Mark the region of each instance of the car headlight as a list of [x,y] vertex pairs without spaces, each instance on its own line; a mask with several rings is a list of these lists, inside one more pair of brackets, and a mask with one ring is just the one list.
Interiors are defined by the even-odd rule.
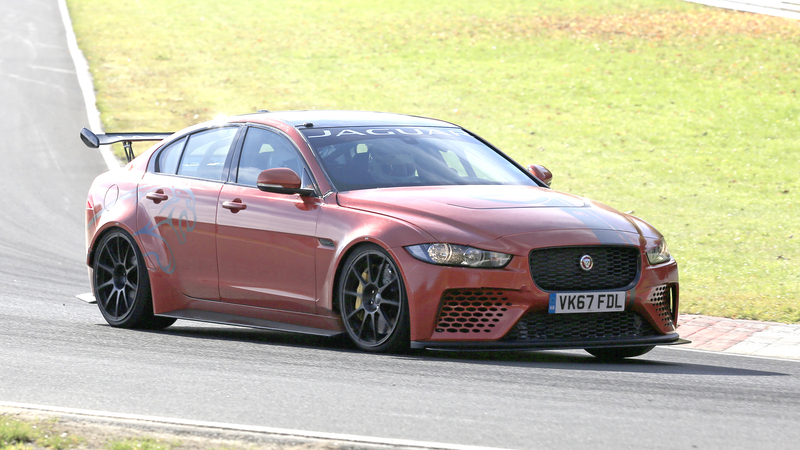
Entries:
[[666,239],[662,238],[658,246],[655,247],[646,251],[647,258],[650,264],[654,265],[663,263],[671,260],[671,256],[666,243]]
[[513,255],[483,250],[472,247],[445,243],[432,243],[430,244],[422,244],[405,247],[411,255],[418,259],[432,264],[458,266],[489,268],[501,268],[508,264]]

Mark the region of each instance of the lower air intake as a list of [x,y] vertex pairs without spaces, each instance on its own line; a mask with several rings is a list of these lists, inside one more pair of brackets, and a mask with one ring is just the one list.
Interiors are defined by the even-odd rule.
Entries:
[[672,319],[673,315],[673,302],[674,294],[672,288],[666,285],[662,285],[653,290],[649,296],[648,301],[656,306],[656,311],[665,328],[670,329],[675,329],[674,324]]
[[572,314],[555,314],[539,313],[524,315],[502,340],[516,342],[527,341],[556,340],[564,341],[571,340],[581,340],[597,338],[631,338],[660,335],[657,331],[637,313],[628,311],[623,312]]
[[501,322],[505,320],[504,315],[511,304],[502,291],[487,289],[453,289],[445,292],[441,300],[441,307],[435,332],[440,333],[487,333]]

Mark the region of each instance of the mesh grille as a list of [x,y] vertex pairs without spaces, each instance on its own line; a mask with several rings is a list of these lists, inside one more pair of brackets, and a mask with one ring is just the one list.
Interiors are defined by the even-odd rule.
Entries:
[[435,332],[460,333],[471,333],[490,332],[503,317],[511,304],[502,291],[494,290],[454,289],[445,292],[442,297],[442,304]]
[[656,306],[656,312],[659,319],[667,329],[674,329],[674,326],[672,318],[671,297],[672,292],[667,285],[662,285],[654,289],[649,296],[648,301]]
[[534,313],[523,316],[505,337],[504,341],[553,340],[578,340],[596,338],[619,338],[652,336],[660,334],[636,312],[627,312],[560,314]]
[[[529,255],[530,270],[534,281],[539,288],[548,291],[573,291],[615,289],[621,289],[630,286],[636,279],[639,267],[639,250],[635,247],[612,246],[565,247],[532,250]],[[587,271],[580,268],[580,258],[584,255],[590,255],[595,265],[592,269]]]

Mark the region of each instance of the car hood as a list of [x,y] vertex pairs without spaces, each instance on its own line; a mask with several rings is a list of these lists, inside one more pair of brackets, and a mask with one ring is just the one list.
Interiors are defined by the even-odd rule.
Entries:
[[[533,233],[556,232],[563,234],[571,230],[594,235],[598,243],[638,243],[638,236],[657,236],[658,232],[644,222],[606,206],[580,197],[544,188],[529,186],[504,186],[469,186],[413,187],[358,190],[339,193],[337,199],[340,206],[391,216],[418,226],[439,241],[466,244],[490,241],[509,236]],[[620,236],[620,234],[631,234],[636,236]]]

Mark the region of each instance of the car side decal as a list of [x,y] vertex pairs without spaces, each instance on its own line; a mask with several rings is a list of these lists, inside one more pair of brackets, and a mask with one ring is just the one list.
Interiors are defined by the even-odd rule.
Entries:
[[184,244],[188,233],[192,232],[195,228],[197,216],[195,205],[195,196],[191,189],[183,187],[178,188],[171,186],[149,185],[151,186],[140,186],[139,200],[156,191],[162,191],[167,195],[168,199],[162,202],[161,208],[156,216],[165,218],[157,222],[151,219],[147,224],[136,232],[136,236],[149,236],[161,242],[167,251],[166,261],[162,261],[161,255],[156,252],[145,252],[145,256],[152,257],[161,270],[168,274],[173,273],[176,267],[174,253],[170,244],[158,230],[165,224],[176,237],[179,244]]

